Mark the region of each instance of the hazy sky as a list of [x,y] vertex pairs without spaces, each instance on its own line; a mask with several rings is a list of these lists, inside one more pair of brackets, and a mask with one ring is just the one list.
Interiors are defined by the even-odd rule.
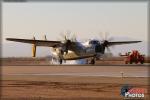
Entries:
[[[34,34],[37,39],[43,39],[43,35],[46,34],[49,40],[56,40],[60,37],[60,33],[70,31],[76,34],[79,39],[89,39],[97,37],[99,32],[109,32],[111,36],[116,37],[124,37],[132,39],[137,40],[147,41],[148,37],[147,38],[148,32],[147,34],[148,27],[147,18],[147,10],[148,4],[145,2],[47,2],[43,3],[42,2],[38,3],[2,3],[2,21],[3,43],[13,43],[11,42],[5,41],[5,37],[24,38],[32,38]],[[27,55],[25,51],[24,53],[20,52],[20,56],[21,55],[31,56],[31,49],[28,44],[25,48],[24,43],[22,45],[15,43],[16,45],[9,45],[9,47],[3,47],[4,54],[12,56],[18,54],[17,45],[20,49],[26,48],[26,49]],[[140,44],[138,47],[136,43],[133,47],[129,46],[131,50],[135,47],[143,52],[147,52],[147,46]],[[124,50],[123,46],[113,52],[117,53]],[[127,48],[126,51],[130,51]]]
[[53,40],[57,39],[60,33],[68,31],[68,30],[77,35],[77,37],[82,38],[87,38],[96,37],[99,32],[109,32],[114,36],[122,36],[129,37],[142,40],[146,40],[147,38],[147,8],[148,4],[145,2],[90,2],[47,2],[43,3],[39,2],[41,3],[3,3],[2,15],[3,19],[3,39],[6,37],[28,38],[32,38],[32,37],[35,33],[37,38],[41,39],[42,34],[46,34],[48,37],[48,39],[53,39]]

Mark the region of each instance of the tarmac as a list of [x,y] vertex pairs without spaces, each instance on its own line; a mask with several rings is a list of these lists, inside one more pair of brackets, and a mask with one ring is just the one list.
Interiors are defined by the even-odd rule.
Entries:
[[40,65],[5,65],[1,66],[2,83],[1,86],[1,100],[117,100],[126,99],[125,97],[120,94],[121,93],[121,89],[124,85],[128,85],[133,87],[145,89],[145,94],[144,92],[145,97],[141,99],[148,100],[149,100],[149,90],[150,86],[149,82],[150,78],[149,70],[150,68],[147,64],[143,65],[140,64],[136,65],[131,65],[117,64],[115,65],[75,65]]
[[[150,95],[150,73],[149,75],[150,69],[150,57],[146,58],[144,64],[125,64],[123,57],[116,57],[106,58],[99,60],[97,60],[95,65],[51,65],[51,62],[49,58],[45,58],[19,57],[10,57],[6,58],[1,58],[1,69],[0,100],[121,100],[128,99],[133,100],[137,99],[146,100],[150,100],[149,93]],[[124,86],[128,86],[133,88],[144,89],[144,98],[125,98],[121,93],[121,91]]]
[[81,66],[77,65],[69,66],[63,65],[59,66],[54,65],[48,66],[25,66],[21,65],[23,66],[3,66],[2,69],[2,75],[22,75],[20,76],[31,75],[37,76],[44,75],[55,75],[72,76],[97,76],[114,77],[150,77],[149,71],[150,67],[145,65],[135,65],[137,66],[131,65],[117,65],[111,66],[113,65],[105,66],[107,65],[95,66],[89,66],[91,65],[85,66]]

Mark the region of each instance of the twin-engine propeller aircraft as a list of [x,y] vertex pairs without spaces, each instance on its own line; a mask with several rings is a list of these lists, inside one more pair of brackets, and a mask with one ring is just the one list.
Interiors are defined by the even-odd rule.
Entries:
[[85,42],[79,42],[75,37],[71,39],[69,39],[65,34],[64,36],[64,40],[62,41],[50,41],[46,39],[46,35],[44,40],[35,40],[35,36],[33,39],[26,39],[10,38],[6,38],[6,40],[11,41],[26,43],[32,44],[32,56],[35,57],[36,55],[36,47],[39,46],[52,47],[52,56],[59,61],[59,62],[61,65],[64,59],[64,61],[69,60],[75,60],[87,58],[92,58],[90,62],[91,64],[95,64],[95,58],[99,58],[101,55],[105,53],[105,48],[108,48],[109,51],[109,49],[108,47],[116,45],[128,44],[142,42],[140,41],[110,41],[106,39],[105,39],[101,41],[99,39],[95,39],[89,40]]

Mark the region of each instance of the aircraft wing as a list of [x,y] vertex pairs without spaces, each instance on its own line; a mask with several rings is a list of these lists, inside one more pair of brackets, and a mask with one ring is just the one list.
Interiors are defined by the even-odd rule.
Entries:
[[6,38],[6,40],[11,41],[18,42],[31,44],[35,44],[37,46],[41,46],[52,47],[63,44],[60,42],[62,41],[54,41],[42,40],[38,40],[28,39],[24,39],[10,38]]
[[129,44],[141,42],[143,41],[117,41],[115,42],[108,42],[108,46],[116,45]]

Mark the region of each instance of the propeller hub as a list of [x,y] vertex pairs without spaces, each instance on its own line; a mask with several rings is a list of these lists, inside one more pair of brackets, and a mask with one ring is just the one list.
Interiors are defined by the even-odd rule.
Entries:
[[70,35],[72,34],[69,32],[65,33],[67,34],[62,34],[60,35],[64,38],[62,42],[63,44],[63,48],[64,46],[63,52],[67,52],[65,53],[67,54],[71,44],[73,44],[71,43],[76,41],[76,36],[74,35],[71,37]]
[[70,45],[71,44],[71,40],[67,40],[66,43],[66,45]]
[[105,39],[103,43],[104,47],[108,47],[109,42],[106,40]]

